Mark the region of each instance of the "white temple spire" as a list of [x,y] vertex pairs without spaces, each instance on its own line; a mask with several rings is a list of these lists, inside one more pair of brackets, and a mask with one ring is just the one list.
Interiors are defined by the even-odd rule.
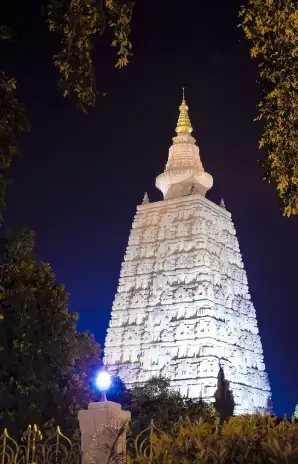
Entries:
[[156,187],[164,194],[164,199],[168,199],[185,196],[191,193],[198,193],[204,196],[208,190],[213,186],[213,179],[211,175],[205,172],[200,157],[200,152],[195,140],[191,135],[193,129],[190,120],[188,112],[189,108],[185,99],[184,88],[183,90],[183,99],[179,109],[179,116],[176,131],[177,135],[173,139],[173,144],[170,148],[169,152],[168,161],[166,165],[165,171],[156,178]]
[[183,99],[179,109],[180,112],[176,129],[176,134],[183,133],[191,133],[193,130],[188,113],[189,108],[185,100],[185,96],[184,87],[183,89]]
[[165,171],[156,179],[156,185],[164,194],[164,201],[149,202],[148,195],[144,196],[143,206],[138,206],[131,230],[121,270],[119,283],[112,308],[111,319],[106,338],[104,363],[109,365],[110,372],[121,377],[128,389],[138,386],[152,378],[161,375],[169,378],[171,388],[186,397],[212,402],[217,389],[218,372],[221,365],[235,402],[234,415],[252,414],[256,411],[266,411],[271,393],[265,366],[255,310],[249,294],[246,274],[234,225],[230,213],[203,197],[212,184],[212,177],[204,171],[200,157],[199,149],[190,133],[190,123],[184,102],[176,138],[174,137]]

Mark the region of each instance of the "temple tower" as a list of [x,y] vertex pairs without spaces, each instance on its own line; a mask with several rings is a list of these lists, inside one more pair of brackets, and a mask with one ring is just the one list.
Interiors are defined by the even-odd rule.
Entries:
[[105,360],[110,370],[121,377],[128,387],[144,382],[153,376],[162,375],[170,378],[172,387],[180,390],[183,395],[213,401],[220,365],[233,393],[236,414],[265,410],[270,396],[270,389],[263,358],[262,346],[258,330],[255,310],[249,292],[246,273],[244,268],[234,225],[223,201],[219,206],[204,197],[213,184],[213,178],[203,168],[198,147],[192,133],[187,104],[183,95],[177,127],[164,172],[157,177],[156,186],[163,194],[164,200],[150,203],[146,193],[142,204],[137,209],[121,271],[118,289],[114,302],[105,347]]

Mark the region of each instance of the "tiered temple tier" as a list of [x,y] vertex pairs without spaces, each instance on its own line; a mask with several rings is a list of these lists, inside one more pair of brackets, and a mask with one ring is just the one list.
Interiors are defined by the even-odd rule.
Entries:
[[270,390],[263,360],[262,347],[257,325],[255,310],[251,301],[245,272],[234,227],[230,213],[198,194],[185,196],[139,206],[133,224],[126,253],[122,267],[118,290],[113,307],[111,321],[106,340],[105,359],[112,371],[120,375],[128,386],[142,383],[153,376],[161,374],[170,378],[172,386],[188,396],[212,401],[216,387],[219,364],[223,367],[225,376],[230,383],[236,404],[235,413],[252,412],[257,409],[262,410],[266,408]]

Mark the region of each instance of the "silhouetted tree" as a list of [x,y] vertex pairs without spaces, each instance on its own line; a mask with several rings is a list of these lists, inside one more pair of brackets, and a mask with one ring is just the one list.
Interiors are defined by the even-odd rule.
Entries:
[[0,415],[0,432],[6,426],[12,435],[16,437],[27,428],[29,424],[38,424],[44,432],[50,430],[55,426],[60,425],[63,431],[68,434],[77,427],[77,412],[95,398],[92,387],[92,377],[95,373],[99,363],[100,347],[88,333],[79,333],[76,328],[78,314],[68,312],[68,295],[63,286],[56,283],[54,274],[48,264],[36,261],[34,254],[34,235],[29,229],[23,228],[16,231],[8,231],[5,239],[0,244]]
[[130,395],[130,394],[121,378],[118,376],[112,376],[111,383],[111,385],[107,392],[107,400],[114,402],[122,404],[120,405],[124,405],[129,401]]
[[214,395],[215,399],[215,403],[214,405],[216,410],[219,415],[222,422],[229,417],[233,416],[235,404],[233,394],[229,387],[229,383],[226,378],[225,380],[224,371],[222,367],[220,367],[218,375],[217,389]]
[[274,415],[273,406],[272,399],[271,395],[270,395],[267,400],[267,402],[266,413],[270,415]]
[[152,419],[157,427],[169,433],[172,425],[182,419],[188,418],[192,422],[197,421],[201,418],[209,422],[213,422],[216,414],[213,405],[208,404],[202,400],[196,400],[184,397],[178,392],[173,390],[170,386],[169,378],[161,377],[153,377],[142,386],[137,386],[129,391],[128,402],[122,406],[131,411],[132,417],[132,432],[136,434],[148,427]]

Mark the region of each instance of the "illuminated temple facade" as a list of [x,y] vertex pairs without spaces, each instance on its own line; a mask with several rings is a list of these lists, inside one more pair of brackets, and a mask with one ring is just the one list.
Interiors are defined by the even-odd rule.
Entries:
[[173,388],[192,398],[202,398],[207,401],[214,401],[220,365],[232,389],[235,405],[235,414],[249,413],[266,410],[270,396],[270,389],[263,358],[262,346],[257,324],[256,313],[250,295],[245,271],[233,221],[223,202],[219,206],[204,197],[213,184],[213,178],[204,169],[192,130],[186,102],[183,97],[175,135],[164,172],[156,178],[156,187],[163,193],[163,201],[150,203],[146,194],[142,204],[138,206],[131,230],[122,268],[118,289],[113,306],[105,346],[105,361],[111,372],[120,376],[128,387],[142,383],[152,377],[162,375],[169,378]]

